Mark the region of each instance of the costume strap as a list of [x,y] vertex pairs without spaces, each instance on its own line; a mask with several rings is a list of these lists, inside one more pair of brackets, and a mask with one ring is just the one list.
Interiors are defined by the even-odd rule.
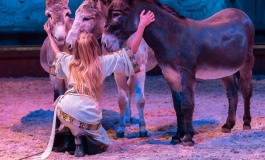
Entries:
[[42,155],[34,157],[33,159],[36,160],[43,160],[47,158],[50,154],[52,150],[54,142],[55,134],[56,120],[57,110],[57,106],[55,106],[53,120],[52,128],[50,138],[47,146],[45,150],[42,154]]
[[56,76],[56,64],[58,60],[58,58],[56,57],[53,62],[51,66],[50,67],[50,74],[54,76]]
[[126,47],[124,48],[128,55],[129,59],[131,62],[135,73],[141,72],[140,71],[140,67],[135,57],[135,56],[131,50],[131,48],[130,47]]
[[90,130],[98,130],[100,126],[100,123],[95,125],[91,124],[89,124],[85,122],[80,121],[64,112],[59,108],[58,109],[58,118],[59,116],[62,120],[63,119],[68,122],[75,126],[81,128],[79,129]]

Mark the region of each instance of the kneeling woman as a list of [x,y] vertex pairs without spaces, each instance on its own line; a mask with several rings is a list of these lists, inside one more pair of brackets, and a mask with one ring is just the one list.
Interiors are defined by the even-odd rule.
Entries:
[[57,115],[63,125],[69,128],[71,132],[75,137],[75,141],[76,147],[75,152],[75,156],[80,157],[85,156],[85,153],[88,153],[91,148],[83,146],[82,142],[86,141],[88,143],[93,145],[98,149],[97,154],[106,150],[110,144],[109,139],[104,128],[101,126],[102,113],[99,102],[101,87],[103,80],[114,72],[125,72],[127,76],[134,74],[134,68],[130,60],[137,51],[142,38],[145,27],[154,21],[154,15],[150,11],[144,14],[144,10],[140,16],[140,22],[134,38],[129,46],[130,50],[124,48],[110,55],[102,56],[101,50],[96,38],[90,33],[81,33],[76,42],[74,48],[73,55],[61,52],[56,45],[50,31],[50,27],[45,23],[44,28],[48,35],[51,45],[56,57],[51,70],[57,77],[67,79],[69,86],[69,88],[66,93],[58,98],[55,103],[55,111],[52,131],[49,143],[44,153],[38,158],[43,159],[48,157],[52,149],[54,140],[56,115]]

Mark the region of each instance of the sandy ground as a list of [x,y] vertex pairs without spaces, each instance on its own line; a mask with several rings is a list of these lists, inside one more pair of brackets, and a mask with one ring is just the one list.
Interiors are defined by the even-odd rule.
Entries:
[[[76,159],[101,159],[105,160],[120,159],[140,159],[142,160],[165,159],[265,159],[265,81],[264,77],[257,77],[253,79],[254,89],[251,108],[252,118],[252,129],[247,131],[242,130],[243,105],[241,95],[239,101],[237,115],[237,124],[231,133],[221,133],[221,127],[226,120],[228,109],[228,105],[225,93],[220,80],[206,81],[198,81],[196,88],[195,110],[193,121],[194,127],[199,133],[194,136],[195,146],[187,147],[180,145],[170,145],[171,136],[176,132],[176,119],[169,90],[162,76],[148,76],[146,82],[146,96],[145,117],[149,134],[149,138],[138,138],[138,118],[137,109],[134,103],[132,107],[133,115],[133,123],[127,129],[125,138],[119,139],[115,138],[115,132],[117,128],[119,117],[119,109],[117,105],[117,89],[113,77],[109,77],[106,81],[104,93],[103,120],[103,124],[106,129],[111,140],[111,145],[107,152],[100,154]],[[7,160],[11,159],[17,160],[43,151],[46,147],[50,135],[53,112],[52,104],[53,100],[52,87],[48,78],[28,78],[10,79],[4,78],[0,80],[0,142],[0,159]],[[75,159],[75,157],[66,153],[53,153],[48,158],[57,160],[64,159]]]

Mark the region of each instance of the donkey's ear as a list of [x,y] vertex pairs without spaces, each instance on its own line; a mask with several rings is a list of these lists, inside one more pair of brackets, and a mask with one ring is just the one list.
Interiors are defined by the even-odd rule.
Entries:
[[69,3],[69,0],[61,0],[61,2],[62,2],[66,5],[70,4]]
[[127,4],[132,5],[134,1],[135,0],[127,0]]
[[109,1],[113,1],[111,0],[95,0],[97,1],[96,4],[97,10],[102,13],[106,16],[107,16],[108,10],[109,7],[111,2],[107,2]]
[[54,0],[45,0],[46,6],[49,6],[53,1]]
[[45,0],[46,4],[46,6],[47,6],[58,3],[63,3],[64,5],[68,5],[69,1],[70,0]]
[[105,5],[110,5],[110,3],[114,0],[98,0],[100,1]]

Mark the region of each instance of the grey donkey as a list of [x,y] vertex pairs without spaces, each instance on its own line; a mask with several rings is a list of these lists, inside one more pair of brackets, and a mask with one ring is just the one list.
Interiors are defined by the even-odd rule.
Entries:
[[[60,49],[60,51],[64,49],[66,37],[71,27],[74,20],[75,19],[73,19],[69,17],[71,13],[70,8],[69,10],[68,4],[69,0],[46,0],[46,9],[45,14],[47,17],[47,22],[51,27],[52,36],[54,37],[56,43]],[[55,58],[52,50],[50,46],[50,43],[48,37],[47,37],[43,43],[41,48],[40,55],[40,62],[42,67],[46,72],[50,73],[50,67]],[[50,79],[53,85],[54,91],[54,100],[55,100],[66,91],[67,87],[67,82],[61,79],[59,79],[52,75],[50,75]]]

